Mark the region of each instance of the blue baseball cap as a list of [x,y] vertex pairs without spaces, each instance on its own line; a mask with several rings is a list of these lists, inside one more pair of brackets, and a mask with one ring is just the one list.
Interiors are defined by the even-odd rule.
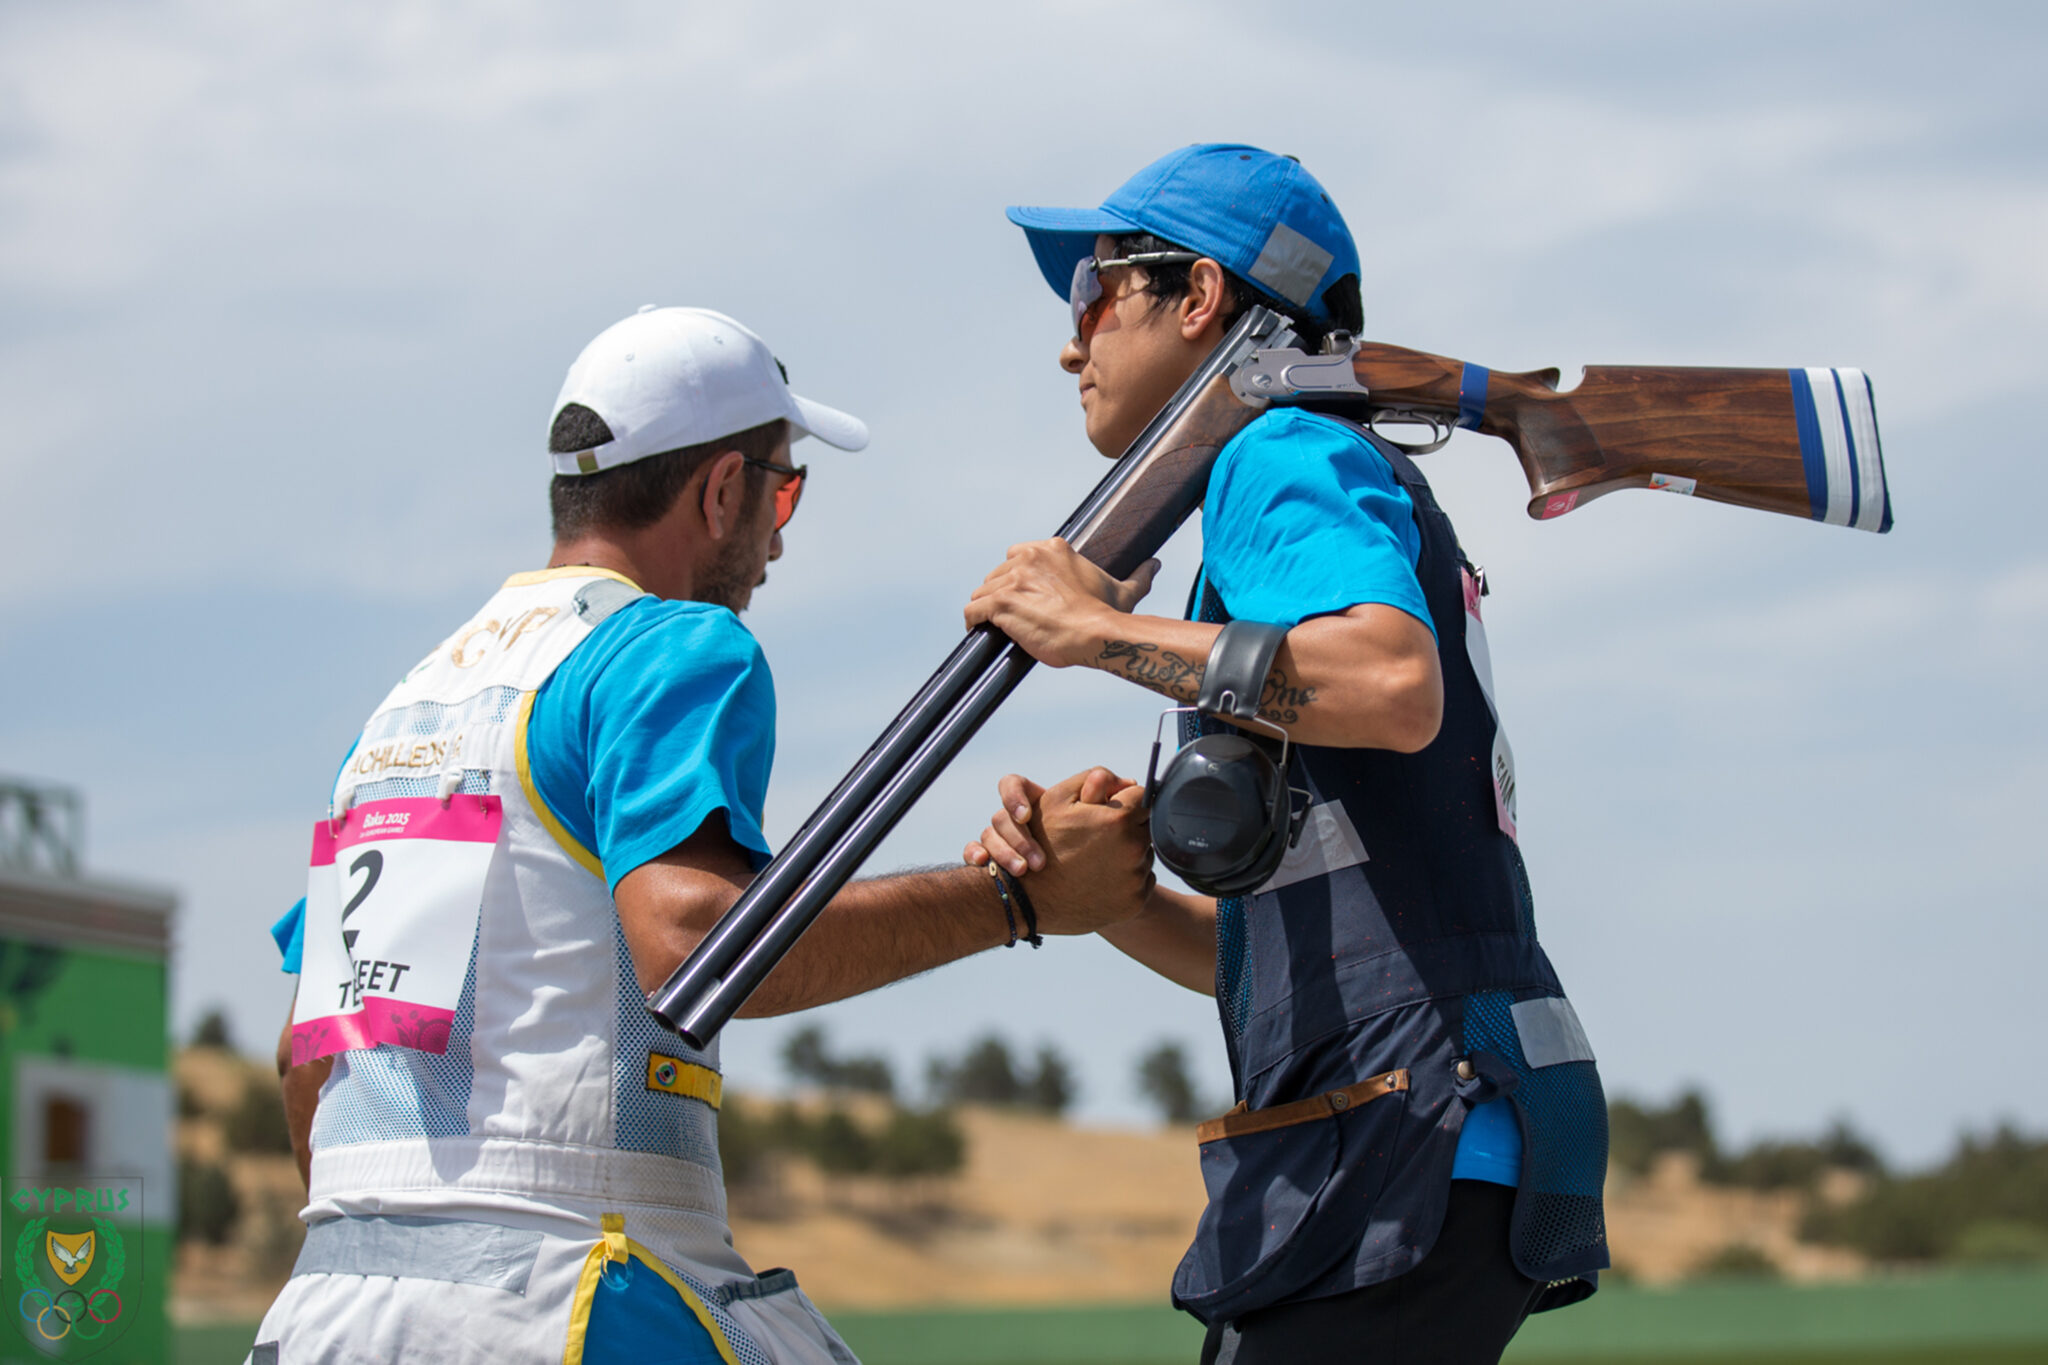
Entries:
[[1067,298],[1076,264],[1093,253],[1096,235],[1144,232],[1213,258],[1238,277],[1326,323],[1336,322],[1323,296],[1342,276],[1360,274],[1359,258],[1349,230],[1324,188],[1295,160],[1244,144],[1197,144],[1169,154],[1144,168],[1108,197],[1098,210],[1009,206],[1006,216],[1025,231],[1043,276],[1061,298]]

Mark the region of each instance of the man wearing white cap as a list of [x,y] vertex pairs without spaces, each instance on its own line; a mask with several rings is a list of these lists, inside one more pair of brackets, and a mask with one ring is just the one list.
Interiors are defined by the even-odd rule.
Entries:
[[[310,1158],[308,1236],[294,1273],[261,1327],[251,1362],[821,1362],[853,1359],[784,1270],[757,1276],[731,1248],[716,1141],[719,1061],[658,1027],[643,1002],[729,906],[769,855],[760,820],[773,751],[774,695],[766,659],[738,618],[775,557],[805,478],[789,447],[807,434],[847,451],[867,443],[862,422],[793,393],[762,339],[729,318],[700,308],[647,308],[600,334],[570,368],[550,429],[555,547],[546,569],[516,575],[388,694],[345,759],[314,840],[307,901],[274,930],[301,985],[283,1049],[288,1109]],[[754,996],[748,1013],[777,1014],[840,999],[1018,938],[1002,897],[979,869],[955,869],[858,883],[844,891]],[[1078,777],[1045,813],[1056,875],[1033,877],[1040,932],[1082,934],[1132,910],[1149,882],[1149,849],[1135,799],[1081,802]]]

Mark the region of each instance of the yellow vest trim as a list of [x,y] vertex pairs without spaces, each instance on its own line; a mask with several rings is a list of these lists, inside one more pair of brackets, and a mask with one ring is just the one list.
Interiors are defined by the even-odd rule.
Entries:
[[606,879],[600,860],[569,833],[538,792],[532,780],[529,761],[528,730],[536,692],[527,692],[522,697],[516,723],[515,738],[515,757],[518,779],[524,795],[542,825],[564,851],[580,865],[601,881]]
[[722,1076],[712,1068],[652,1053],[648,1060],[645,1088],[701,1101],[717,1110],[722,1104]]
[[622,1214],[604,1214],[601,1223],[605,1234],[589,1251],[573,1297],[563,1359],[564,1365],[582,1365],[594,1297],[602,1275],[621,1242],[627,1254],[668,1283],[706,1331],[726,1365],[740,1365],[729,1339],[701,1298],[656,1256],[638,1242],[624,1236]]
[[562,566],[554,568],[522,572],[510,576],[502,586],[511,587],[526,586],[568,577],[599,577],[610,578],[638,590],[640,586],[616,571],[589,566]]

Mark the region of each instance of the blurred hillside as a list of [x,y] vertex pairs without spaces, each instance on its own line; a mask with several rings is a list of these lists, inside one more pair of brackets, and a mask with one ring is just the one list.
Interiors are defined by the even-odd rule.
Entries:
[[[720,1124],[736,1245],[756,1266],[792,1266],[810,1293],[829,1308],[884,1309],[936,1304],[1017,1306],[1159,1301],[1199,1216],[1203,1195],[1189,1113],[1207,1111],[1169,1047],[1147,1056],[1134,1083],[1169,1120],[1151,1131],[1073,1127],[1059,1116],[1074,1097],[1070,1069],[1048,1048],[1023,1064],[999,1038],[981,1038],[928,1066],[922,1104],[902,1099],[895,1076],[877,1058],[835,1056],[821,1032],[805,1031],[784,1052],[794,1097],[729,1093]],[[1931,1172],[1893,1173],[1869,1144],[1841,1125],[1816,1138],[1722,1148],[1705,1097],[1687,1092],[1661,1108],[1619,1099],[1612,1106],[1608,1217],[1617,1279],[1652,1285],[1715,1279],[1847,1280],[1898,1265],[2048,1264],[2048,1144],[2010,1131],[1963,1139],[1951,1160]],[[287,1276],[303,1233],[295,1215],[303,1203],[271,1065],[236,1054],[221,1030],[178,1055],[180,1236],[174,1311],[184,1322],[254,1320]]]
[[[1086,1130],[1028,1110],[967,1104],[952,1112],[964,1149],[961,1168],[944,1175],[827,1174],[812,1156],[775,1152],[729,1188],[735,1245],[756,1266],[790,1266],[812,1297],[829,1306],[892,1307],[932,1304],[1045,1304],[1157,1300],[1191,1235],[1203,1200],[1190,1133]],[[887,1102],[863,1097],[836,1109],[879,1130],[887,1121]],[[824,1108],[815,1100],[796,1109]]]
[[304,1189],[291,1152],[274,1065],[233,1052],[223,1033],[215,1033],[219,1045],[196,1045],[178,1053],[173,1067],[177,1093],[176,1150],[179,1180],[179,1228],[171,1313],[181,1323],[218,1321],[253,1322],[261,1315],[290,1272],[305,1233],[297,1215],[304,1204]]

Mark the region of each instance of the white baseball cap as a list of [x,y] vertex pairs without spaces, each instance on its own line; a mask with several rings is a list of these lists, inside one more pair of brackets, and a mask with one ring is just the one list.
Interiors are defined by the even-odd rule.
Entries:
[[[707,309],[648,305],[597,335],[571,365],[549,422],[553,470],[564,475],[591,474],[655,454],[706,442],[782,418],[790,422],[792,441],[810,434],[843,451],[862,449],[868,442],[867,426],[850,415],[792,393],[783,367],[760,337],[730,317]],[[562,432],[574,432],[581,449],[556,450]],[[573,403],[588,411],[562,422],[563,410]]]

